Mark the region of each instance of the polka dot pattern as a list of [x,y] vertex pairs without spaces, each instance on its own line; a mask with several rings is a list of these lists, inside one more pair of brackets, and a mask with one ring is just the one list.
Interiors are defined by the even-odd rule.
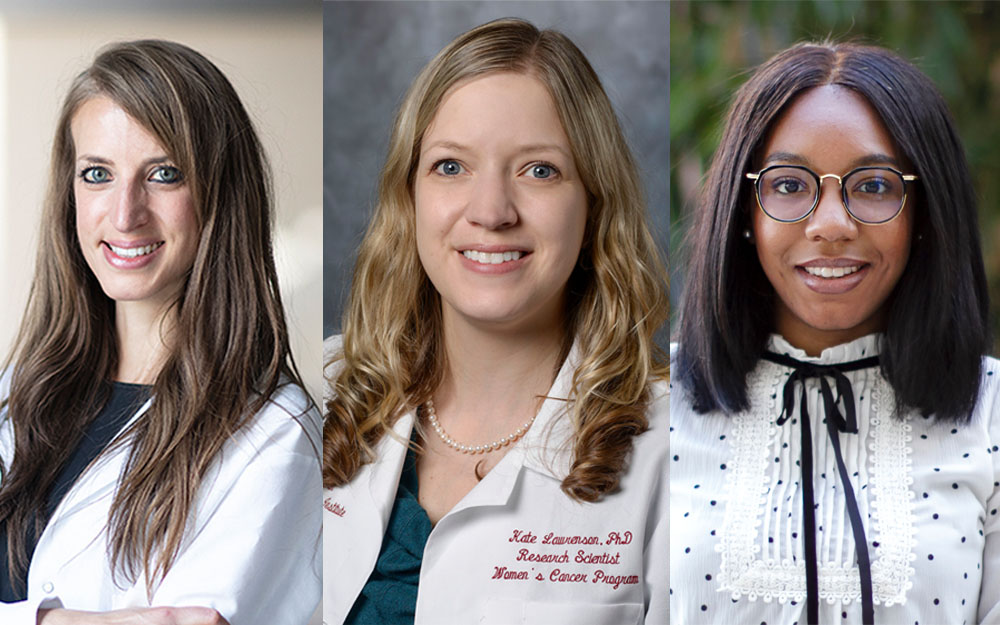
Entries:
[[[978,407],[969,425],[955,425],[931,415],[906,414],[902,421],[884,408],[881,397],[892,397],[892,389],[880,376],[860,372],[850,375],[858,402],[858,419],[865,418],[861,435],[841,434],[840,442],[865,525],[876,593],[875,618],[878,623],[970,623],[1000,621],[1000,589],[980,588],[986,575],[1000,580],[1000,549],[985,550],[986,541],[1000,541],[1000,392],[993,376],[985,374]],[[737,577],[723,569],[728,545],[749,536],[750,555],[743,573],[759,576],[759,588],[778,587],[785,574],[791,587],[803,581],[804,552],[801,516],[799,425],[790,421],[780,428],[764,422],[765,443],[751,452],[739,446],[752,423],[719,413],[695,414],[685,390],[675,383],[671,401],[671,550],[671,623],[764,623],[782,625],[807,623],[805,596],[742,592],[730,582]],[[853,539],[844,511],[843,490],[829,443],[817,435],[814,428],[814,481],[818,552],[820,560],[820,623],[860,623],[861,617]],[[875,478],[884,473],[898,478],[913,527],[909,543],[894,515],[885,514],[891,482]],[[897,462],[873,433],[880,423],[900,423],[905,432],[906,462],[886,468],[885,462]],[[824,351],[822,363],[856,360],[861,349],[878,353],[877,335]],[[786,378],[777,378],[771,383],[749,388],[766,389],[750,398],[754,406],[777,406],[772,387],[780,388]],[[885,558],[902,544],[908,546],[905,568],[885,568]],[[740,451],[765,465],[757,490]],[[737,523],[727,525],[727,512],[748,499],[753,504]],[[878,601],[894,583],[902,584],[904,601]],[[795,359],[809,359],[778,337],[772,337],[771,349],[780,346]],[[845,566],[854,582],[841,586],[832,571]],[[988,373],[1000,370],[1000,362],[987,358]],[[823,408],[812,411],[814,426],[819,423]]]

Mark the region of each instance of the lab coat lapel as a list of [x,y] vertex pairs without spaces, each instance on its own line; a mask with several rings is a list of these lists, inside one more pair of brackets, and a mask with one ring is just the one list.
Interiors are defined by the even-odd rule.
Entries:
[[[53,527],[80,510],[90,506],[99,499],[112,496],[122,472],[123,466],[128,454],[129,445],[118,446],[111,454],[102,453],[72,486],[56,509],[46,529]],[[115,440],[144,414],[149,408],[152,402],[150,397],[129,420],[116,435]]]
[[[102,453],[84,472],[73,485],[56,508],[38,540],[32,565],[36,567],[35,561],[46,561],[45,553],[60,553],[66,561],[84,552],[92,541],[97,540],[107,524],[110,503],[121,475],[130,448],[127,444],[118,447],[110,453]],[[148,399],[116,435],[116,439],[147,411],[153,400]]]
[[379,460],[371,465],[372,469],[369,475],[368,491],[378,513],[380,537],[384,534],[395,500],[407,451],[407,446],[411,436],[415,417],[413,412],[408,412],[399,418],[393,427],[394,437],[390,434],[383,437],[376,448],[376,456]]
[[574,426],[571,421],[569,411],[571,407],[569,400],[573,376],[579,363],[579,351],[575,342],[557,376],[540,410],[532,427],[522,440],[520,445],[524,458],[523,462],[525,467],[561,482],[569,473],[573,458]]
[[324,587],[325,617],[331,623],[342,622],[375,566],[395,499],[414,419],[412,411],[400,417],[393,427],[392,432],[382,437],[375,449],[377,460],[364,466],[350,484],[324,492],[324,576],[337,581]]

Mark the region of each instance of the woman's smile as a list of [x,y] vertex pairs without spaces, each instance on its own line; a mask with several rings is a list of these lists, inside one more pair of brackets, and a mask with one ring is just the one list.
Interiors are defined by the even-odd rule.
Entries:
[[84,102],[72,118],[72,130],[78,172],[74,185],[77,236],[85,259],[108,297],[118,302],[145,301],[160,309],[179,295],[197,253],[200,229],[188,181],[154,136],[113,101],[102,95]]
[[144,267],[155,260],[165,241],[157,241],[152,243],[138,242],[120,242],[116,244],[108,241],[102,241],[104,248],[104,254],[108,263],[119,269],[139,269]]
[[572,151],[552,98],[544,84],[531,75],[504,72],[490,74],[460,84],[447,93],[424,136],[413,192],[416,211],[417,247],[422,266],[441,297],[443,312],[476,322],[523,328],[557,324],[563,312],[563,294],[581,249],[587,214],[586,192],[573,161]]
[[859,260],[847,258],[820,258],[811,260],[796,266],[798,272],[806,287],[818,293],[827,294],[838,294],[845,293],[857,287],[868,275],[870,264]]
[[816,208],[799,222],[783,223],[770,218],[758,205],[752,206],[753,239],[761,266],[777,295],[775,329],[793,344],[817,355],[824,348],[884,329],[888,301],[908,262],[914,206],[911,198],[896,218],[884,224],[859,223],[847,211],[837,184],[828,174],[842,175],[858,167],[872,165],[909,169],[902,161],[891,138],[871,104],[847,88],[829,85],[811,89],[798,96],[777,119],[763,146],[761,161],[754,166],[786,165],[809,168],[827,178],[819,186]]

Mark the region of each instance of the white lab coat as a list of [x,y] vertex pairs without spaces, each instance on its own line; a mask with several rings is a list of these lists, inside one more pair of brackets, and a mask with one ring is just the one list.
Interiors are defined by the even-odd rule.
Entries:
[[[417,625],[485,624],[664,625],[668,619],[667,440],[668,402],[666,384],[654,384],[654,398],[649,411],[650,430],[635,439],[631,460],[618,491],[593,504],[573,501],[560,490],[561,479],[568,473],[573,453],[564,443],[572,432],[563,401],[547,398],[527,435],[434,527],[427,542],[421,567],[415,621]],[[395,497],[414,420],[412,412],[401,417],[394,426],[395,437],[386,435],[377,446],[378,462],[366,465],[348,485],[324,492],[324,624],[341,625],[374,568]],[[574,349],[549,392],[549,397],[566,397],[577,357]]]
[[[132,583],[120,577],[113,580],[109,564],[106,529],[110,504],[128,449],[105,454],[78,479],[57,508],[40,537],[29,567],[27,601],[0,605],[0,623],[7,625],[35,625],[37,609],[55,607],[95,611],[154,606],[204,606],[216,609],[233,625],[304,625],[320,599],[320,564],[317,556],[322,520],[315,503],[321,491],[319,451],[321,422],[315,407],[307,411],[307,397],[300,387],[288,385],[280,389],[250,423],[225,445],[203,482],[188,521],[187,533],[176,561],[162,582],[154,585],[152,598],[147,597],[145,576]],[[7,463],[13,454],[12,426],[4,411],[0,417],[0,457]],[[131,419],[140,419],[152,403],[151,398]],[[0,392],[5,398],[9,393],[9,380],[3,380]]]

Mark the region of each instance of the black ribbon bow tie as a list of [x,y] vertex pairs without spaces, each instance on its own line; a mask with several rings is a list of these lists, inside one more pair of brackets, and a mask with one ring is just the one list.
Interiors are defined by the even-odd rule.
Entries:
[[[805,382],[810,378],[818,378],[825,411],[827,432],[834,450],[840,479],[845,491],[847,508],[852,528],[859,568],[862,600],[862,620],[865,625],[872,625],[874,621],[873,594],[870,560],[861,516],[841,451],[839,437],[839,432],[858,433],[856,408],[852,386],[845,373],[878,366],[879,358],[875,356],[840,364],[823,365],[799,361],[786,355],[764,352],[763,359],[794,369],[785,384],[783,392],[783,409],[775,424],[782,426],[789,420],[794,410],[795,388],[797,383],[802,385],[800,406],[801,432],[801,456],[805,554],[806,558],[807,614],[810,625],[818,624],[819,591],[818,586],[818,562],[816,552],[815,498],[813,487],[813,467],[812,440],[807,403]],[[833,378],[838,394],[834,397],[827,378]],[[846,415],[842,415],[838,407],[842,402]]]

